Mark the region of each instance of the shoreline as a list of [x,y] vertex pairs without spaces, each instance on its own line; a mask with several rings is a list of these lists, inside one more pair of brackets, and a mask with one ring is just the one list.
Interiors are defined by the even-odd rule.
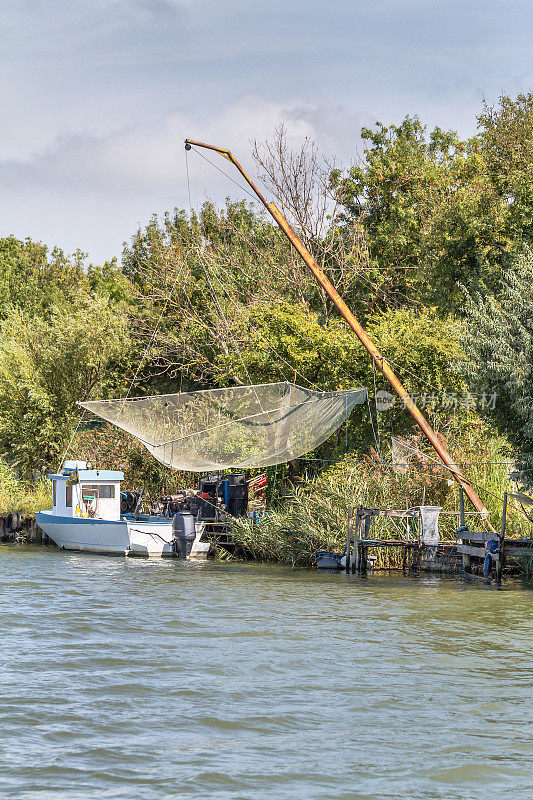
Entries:
[[[425,573],[452,576],[467,575],[475,580],[482,578],[482,574],[464,572],[460,553],[454,552],[455,542],[445,540],[440,543],[439,548],[421,547],[414,558],[412,554],[398,564],[392,563],[376,566],[369,564],[368,571],[374,574],[390,572],[409,574]],[[0,542],[7,544],[37,545],[51,547],[57,547],[46,535],[37,524],[34,516],[23,516],[19,514],[0,515]],[[233,560],[254,563],[276,564],[297,567],[310,571],[316,571],[316,567],[311,564],[279,559],[259,557],[252,552],[247,551],[236,542],[234,554],[228,553],[228,558],[220,558],[216,555],[210,560],[219,561]],[[519,578],[531,583],[533,579],[533,539],[523,556],[511,555],[511,562],[504,570],[504,579]],[[335,572],[334,570],[318,570],[322,573]],[[514,540],[506,540],[509,545]]]

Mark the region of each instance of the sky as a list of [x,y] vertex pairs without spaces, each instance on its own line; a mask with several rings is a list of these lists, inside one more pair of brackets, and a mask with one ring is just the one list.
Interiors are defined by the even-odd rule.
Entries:
[[[399,123],[406,114],[418,114],[424,123],[458,131],[463,136],[474,135],[483,100],[494,104],[500,95],[532,90],[533,15],[530,0],[216,0],[0,0],[0,89],[3,113],[0,117],[0,236],[30,237],[71,252],[79,248],[96,264],[120,255],[124,243],[156,213],[189,206],[183,139],[190,137],[229,148],[253,174],[250,140],[270,138],[278,124],[285,123],[290,143],[296,146],[307,136],[340,165],[348,166],[361,151],[360,128],[375,122]],[[222,204],[225,197],[242,198],[245,194],[196,154],[189,153],[190,200],[195,208],[208,198]]]

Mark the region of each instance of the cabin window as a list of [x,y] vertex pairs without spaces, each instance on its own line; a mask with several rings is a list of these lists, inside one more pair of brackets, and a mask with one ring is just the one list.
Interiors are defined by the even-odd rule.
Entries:
[[72,486],[67,483],[66,488],[66,507],[72,507]]
[[84,489],[92,490],[96,491],[100,499],[115,499],[115,485],[84,485]]
[[56,506],[57,494],[57,481],[53,479],[52,483],[53,499],[53,506]]
[[98,500],[98,487],[87,485],[83,485],[81,488],[81,505],[90,516],[92,516],[96,513]]

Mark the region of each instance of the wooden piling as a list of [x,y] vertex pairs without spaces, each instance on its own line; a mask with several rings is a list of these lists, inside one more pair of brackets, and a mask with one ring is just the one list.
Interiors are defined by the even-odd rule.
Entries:
[[359,572],[360,564],[360,550],[361,528],[361,518],[362,508],[360,505],[357,509],[356,514],[353,549],[352,573]]
[[361,553],[360,570],[361,574],[366,575],[367,571],[368,561],[368,546],[362,541],[361,548]]
[[502,517],[500,533],[500,546],[499,557],[496,561],[495,569],[496,577],[496,585],[501,586],[503,564],[504,560],[504,544],[506,525],[507,499],[509,498],[506,491],[503,496],[503,500]]
[[372,521],[372,513],[364,513],[363,523],[363,527],[361,539],[360,554],[359,570],[362,574],[366,574],[367,570],[368,552],[368,546],[366,542],[370,537],[370,533]]
[[345,569],[346,575],[350,573],[352,557],[352,539],[353,519],[353,515],[354,509],[351,505],[348,510],[347,532],[346,551],[346,560]]
[[[461,486],[459,490],[460,512],[460,526],[463,527],[465,526],[465,519],[464,496],[464,491]],[[471,562],[471,555],[463,552],[462,557],[462,564],[464,572],[471,573],[472,569]]]
[[361,518],[360,509],[358,509],[356,514],[354,535],[353,550],[353,557],[351,565],[351,571],[353,575],[359,568],[359,554],[358,547],[360,536],[360,528]]

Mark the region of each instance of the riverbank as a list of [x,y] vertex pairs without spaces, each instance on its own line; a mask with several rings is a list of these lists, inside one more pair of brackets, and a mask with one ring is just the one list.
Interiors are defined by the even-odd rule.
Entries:
[[0,516],[0,542],[14,542],[28,544],[43,544],[46,540],[46,536],[36,523],[35,516],[29,516],[25,515],[21,512],[11,512],[8,514]]
[[[398,542],[397,546],[370,546],[367,553],[374,569],[398,569],[405,571],[411,568],[434,572],[458,573],[463,571],[463,559],[456,549],[457,531],[460,525],[460,503],[458,490],[448,483],[440,467],[434,468],[430,478],[396,473],[389,466],[373,463],[368,459],[353,458],[335,464],[309,483],[291,487],[290,492],[256,524],[244,517],[232,523],[231,534],[236,546],[248,557],[255,560],[310,567],[314,563],[316,551],[344,552],[346,545],[348,517],[357,504],[368,508],[408,509],[422,504],[440,506],[443,512],[439,519],[439,547],[421,547],[408,550],[407,543]],[[529,543],[527,520],[509,505],[506,517],[506,541],[519,538]],[[513,555],[507,561],[504,576],[521,574],[526,580],[533,580],[533,549],[529,554]],[[398,538],[404,531],[384,516],[375,516],[372,521],[372,539],[385,541]],[[502,493],[510,488],[506,467],[499,465],[499,472],[492,468],[485,477],[491,475],[493,489]],[[492,521],[497,531],[501,526],[502,503],[494,492],[491,498]],[[483,530],[485,526],[479,515],[467,516],[471,530]],[[474,572],[482,570],[482,561],[476,566],[473,559]]]
[[[395,546],[375,548],[369,547],[366,555],[368,571],[375,573],[384,572],[400,572],[404,574],[432,573],[442,575],[460,575],[464,573],[461,554],[457,552],[455,541],[444,541],[437,547],[405,547],[399,541]],[[216,561],[229,561],[283,564],[292,568],[312,569],[315,565],[314,554],[321,546],[314,547],[315,541],[310,537],[306,544],[308,556],[303,558],[301,547],[289,549],[296,538],[301,543],[305,538],[304,531],[290,530],[283,543],[277,538],[277,551],[270,549],[266,556],[264,549],[257,550],[257,541],[265,534],[266,528],[254,535],[254,544],[247,538],[239,538],[239,531],[248,530],[242,523],[230,529],[231,533],[223,538],[232,542],[228,551],[227,543],[223,548],[217,546],[216,539],[212,539],[211,553]],[[0,517],[0,543],[15,543],[21,545],[45,545],[53,549],[57,549],[35,522],[35,517],[15,513]],[[508,557],[503,572],[504,579],[521,579],[525,584],[533,583],[533,554],[515,554]],[[472,575],[482,577],[481,565],[474,566]],[[345,539],[339,531],[339,550],[345,545]],[[237,535],[233,537],[234,530]]]

